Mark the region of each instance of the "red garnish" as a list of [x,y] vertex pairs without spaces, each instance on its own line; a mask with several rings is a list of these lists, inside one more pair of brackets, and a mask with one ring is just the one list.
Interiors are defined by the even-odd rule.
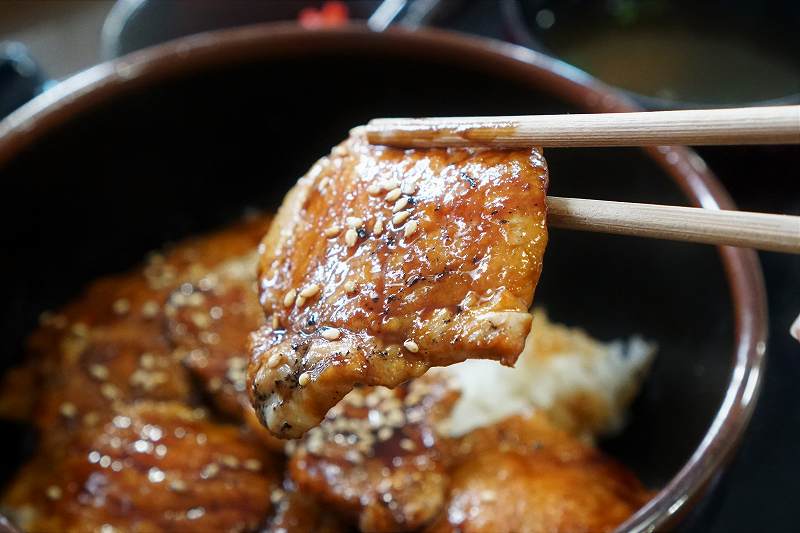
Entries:
[[302,27],[309,29],[313,29],[342,26],[348,22],[349,16],[348,8],[345,2],[341,1],[333,0],[324,2],[320,9],[309,7],[302,9],[298,15],[298,21]]

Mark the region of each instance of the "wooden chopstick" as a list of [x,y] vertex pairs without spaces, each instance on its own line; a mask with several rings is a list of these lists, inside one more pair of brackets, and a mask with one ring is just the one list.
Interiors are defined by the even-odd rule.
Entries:
[[744,247],[776,252],[800,253],[800,216],[794,216],[736,211],[723,211],[689,207],[658,205],[570,198],[548,197],[548,223],[554,227],[700,243]]
[[787,144],[800,143],[800,105],[725,109],[664,111],[598,114],[575,114],[485,117],[457,117],[410,119],[396,118],[371,120],[366,127],[368,142],[405,148],[420,147],[492,146],[505,148],[539,146],[549,147],[674,145]]
[[[800,105],[729,109],[593,114],[489,117],[461,117],[410,119],[373,119],[364,128],[369,142],[405,148],[427,147],[487,146],[505,148],[540,146],[550,147],[605,146],[764,144],[800,144]],[[697,208],[553,197],[548,197],[548,223],[555,227],[719,245],[738,246],[778,252],[800,253],[800,217],[783,215],[713,210]]]

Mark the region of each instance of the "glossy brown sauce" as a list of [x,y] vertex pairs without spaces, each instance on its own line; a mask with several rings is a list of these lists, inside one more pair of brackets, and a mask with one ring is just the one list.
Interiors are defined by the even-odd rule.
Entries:
[[[443,436],[438,425],[448,416],[458,395],[457,386],[439,376],[424,376],[391,389],[359,386],[332,410],[327,411],[321,424],[287,445],[256,430],[255,411],[247,403],[243,359],[247,356],[246,334],[265,322],[255,285],[254,250],[270,222],[263,217],[150,256],[141,270],[93,282],[85,294],[59,311],[42,316],[42,325],[31,338],[28,364],[8,375],[0,394],[0,415],[33,423],[43,436],[32,458],[2,492],[1,506],[25,531],[525,531],[528,525],[548,525],[552,530],[612,529],[649,497],[631,474],[545,421],[519,417],[456,439]],[[543,220],[543,186],[522,191],[530,198],[515,201],[512,183],[504,184],[500,174],[488,177],[496,189],[482,188],[478,170],[447,173],[437,193],[429,183],[413,193],[421,197],[415,215],[436,247],[424,245],[421,234],[407,240],[392,225],[379,237],[367,233],[356,250],[332,240],[331,252],[345,258],[341,264],[366,269],[361,280],[365,294],[345,290],[348,271],[333,269],[333,289],[319,291],[335,303],[329,310],[306,307],[283,312],[279,320],[306,318],[299,328],[300,339],[318,339],[318,324],[362,320],[362,338],[386,332],[388,340],[381,340],[380,361],[391,361],[394,356],[426,367],[441,338],[440,331],[413,330],[419,322],[435,322],[438,313],[453,322],[481,307],[516,302],[526,310],[547,234],[525,235],[528,271],[496,246],[509,237],[509,219],[521,209],[533,209]],[[413,313],[411,330],[420,333],[418,353],[385,343],[400,343],[405,336],[386,325]],[[475,159],[475,166],[505,170],[527,160],[484,154]],[[491,253],[502,259],[503,287],[481,285],[492,268]],[[449,151],[436,152],[444,166],[464,164],[464,156]],[[501,337],[492,348],[510,358],[517,347]],[[376,374],[405,380],[409,367]],[[526,509],[525,522],[514,522],[516,508]],[[396,165],[401,155],[384,153],[388,165]],[[393,275],[371,279],[372,267]],[[341,353],[333,357],[334,365],[348,362]],[[498,481],[497,472],[506,472],[511,477]],[[331,206],[338,217],[343,203]]]
[[425,147],[434,144],[441,146],[457,146],[459,140],[468,141],[470,145],[481,146],[479,145],[495,146],[498,139],[510,139],[519,127],[517,122],[509,121],[490,123],[465,123],[454,126],[448,125],[445,120],[437,119],[437,124],[420,122],[409,128],[387,124],[379,124],[371,125],[366,128],[366,135],[370,142],[377,144],[384,144],[399,148]]
[[429,367],[445,365],[468,358],[493,358],[512,365],[522,348],[531,322],[528,311],[539,275],[547,237],[545,218],[546,163],[537,150],[426,149],[405,151],[369,145],[357,135],[334,149],[330,156],[319,161],[289,194],[262,246],[259,283],[261,301],[267,318],[265,326],[254,336],[249,378],[256,411],[273,434],[285,438],[297,437],[321,420],[329,409],[357,384],[395,386],[421,374]]

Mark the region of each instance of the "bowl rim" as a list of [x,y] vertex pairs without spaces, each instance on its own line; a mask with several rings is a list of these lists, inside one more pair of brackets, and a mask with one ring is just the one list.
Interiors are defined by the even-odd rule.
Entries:
[[[478,66],[483,72],[498,74],[543,90],[588,112],[628,112],[642,109],[623,94],[562,61],[518,45],[441,30],[427,29],[412,31],[396,29],[376,34],[360,24],[321,30],[305,30],[293,23],[267,23],[193,35],[148,48],[82,71],[30,101],[0,122],[0,169],[53,128],[79,116],[82,112],[125,93],[199,70],[254,59],[301,57],[308,54],[333,54],[349,50],[412,57],[416,54],[464,65]],[[729,385],[712,423],[688,461],[654,497],[619,527],[618,531],[650,531],[673,524],[712,483],[737,448],[754,410],[766,362],[767,310],[763,277],[757,254],[752,250],[720,246],[718,250],[731,295],[734,319],[734,345]],[[664,146],[642,148],[675,182],[692,205],[713,209],[736,209],[732,199],[701,158],[688,147]]]

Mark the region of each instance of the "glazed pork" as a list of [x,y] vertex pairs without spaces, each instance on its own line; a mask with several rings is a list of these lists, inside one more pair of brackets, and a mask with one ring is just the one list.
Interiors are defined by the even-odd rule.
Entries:
[[612,532],[652,496],[627,469],[563,431],[556,429],[545,417],[515,415],[490,426],[477,429],[461,439],[455,447],[448,498],[438,519],[426,530],[430,533],[488,533],[505,532],[528,533],[573,532],[577,531]]
[[[241,292],[233,299],[230,294],[235,284],[228,273],[231,265],[250,257],[270,222],[270,217],[258,217],[199,239],[190,239],[165,251],[151,254],[143,266],[132,272],[108,277],[92,283],[83,295],[56,312],[42,314],[41,326],[29,338],[27,359],[21,367],[5,377],[0,398],[0,416],[34,421],[38,429],[47,434],[94,425],[103,413],[140,399],[171,401],[190,403],[196,400],[190,373],[183,367],[184,360],[227,354],[221,364],[227,364],[232,355],[245,355],[246,337],[244,328],[233,335],[240,348],[234,349],[229,335],[223,335],[217,309],[194,307],[228,293],[228,325],[249,300]],[[252,262],[243,268],[250,273],[244,283],[253,291]],[[178,323],[185,318],[191,321],[193,330]],[[257,327],[261,320],[257,318],[244,327]],[[27,405],[21,407],[19,398],[28,398]],[[23,382],[28,390],[16,390]]]
[[450,442],[435,426],[449,414],[458,395],[458,389],[446,379],[424,376],[393,389],[382,387],[365,387],[354,390],[332,409],[320,425],[312,429],[299,441],[292,441],[287,447],[290,473],[300,490],[334,506],[355,521],[362,531],[383,532],[415,530],[431,521],[442,508],[448,487],[447,471]]
[[47,532],[115,531],[251,531],[259,525],[271,508],[269,495],[280,483],[279,463],[253,439],[234,426],[211,423],[205,412],[173,402],[149,402],[145,401],[104,414],[96,426],[69,433],[63,445],[44,448],[19,474],[3,498],[3,506],[24,531]]
[[[36,451],[3,492],[0,509],[25,531],[179,531],[190,530],[286,532],[335,531],[604,531],[619,525],[650,496],[632,474],[586,443],[585,437],[616,425],[652,355],[652,347],[632,342],[622,351],[552,322],[539,312],[534,315],[535,342],[528,341],[516,369],[477,359],[441,368],[392,387],[358,386],[324,415],[322,422],[295,441],[277,440],[261,427],[247,397],[245,374],[249,332],[265,323],[256,285],[257,244],[270,220],[264,216],[222,232],[183,243],[150,256],[142,269],[93,283],[85,294],[58,312],[43,316],[43,326],[32,336],[29,364],[9,375],[0,400],[0,415],[33,421],[42,434]],[[524,388],[536,383],[536,394]]]
[[[123,529],[141,531],[187,529],[251,530],[265,520],[270,508],[269,492],[280,484],[280,458],[262,445],[262,436],[240,422],[255,416],[243,389],[247,334],[263,320],[255,293],[255,249],[271,218],[261,216],[200,239],[192,239],[150,256],[141,269],[93,282],[83,295],[56,313],[45,313],[41,327],[31,336],[26,364],[6,376],[0,400],[0,416],[33,422],[39,431],[39,443],[32,459],[6,487],[0,505],[25,531],[73,531],[100,530],[104,523]],[[219,417],[209,415],[196,383],[213,396]]]
[[252,359],[248,370],[249,390],[258,416],[275,436],[295,439],[320,422],[331,407],[357,385],[394,387],[424,373],[429,367],[449,365],[470,358],[489,358],[511,366],[522,350],[532,321],[528,312],[540,271],[547,235],[545,224],[546,163],[538,150],[500,151],[465,149],[400,150],[371,146],[357,132],[314,166],[288,194],[260,249],[259,290],[267,321],[252,339]]

